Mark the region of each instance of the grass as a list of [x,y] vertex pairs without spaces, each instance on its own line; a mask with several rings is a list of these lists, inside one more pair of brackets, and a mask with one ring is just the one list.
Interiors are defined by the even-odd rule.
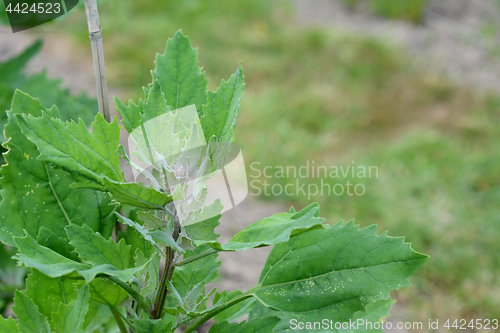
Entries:
[[[164,50],[166,39],[180,28],[191,37],[192,44],[200,47],[200,64],[206,68],[210,89],[215,90],[221,78],[228,78],[242,60],[247,83],[237,127],[236,141],[241,147],[248,165],[257,161],[263,166],[300,166],[311,160],[317,165],[378,166],[379,178],[361,179],[355,177],[323,180],[331,185],[349,180],[365,185],[366,193],[360,196],[315,195],[310,198],[302,194],[260,197],[264,200],[277,200],[303,207],[313,200],[321,203],[322,213],[330,223],[354,219],[363,227],[376,223],[380,232],[389,229],[392,236],[406,236],[416,249],[432,256],[412,281],[413,286],[395,293],[404,311],[401,315],[412,321],[434,318],[498,318],[500,314],[500,262],[498,258],[500,230],[500,98],[490,94],[478,94],[464,88],[458,88],[434,75],[414,69],[402,51],[379,40],[293,26],[290,7],[286,2],[272,5],[268,1],[254,0],[205,2],[194,0],[171,2],[121,0],[119,6],[109,1],[102,4],[101,13],[110,85],[121,87],[134,99],[143,96],[139,87],[150,82],[149,70],[153,68],[153,54]],[[82,46],[81,52],[90,54],[86,33],[82,33],[85,23],[81,14],[58,24],[74,34]],[[296,179],[275,177],[267,181],[273,184],[286,184]],[[322,180],[315,178],[307,181],[318,184]]]
[[[368,0],[369,5],[374,13],[390,19],[401,19],[416,23],[422,22],[424,11],[428,0]],[[360,2],[360,0],[341,0],[351,7],[356,7]]]

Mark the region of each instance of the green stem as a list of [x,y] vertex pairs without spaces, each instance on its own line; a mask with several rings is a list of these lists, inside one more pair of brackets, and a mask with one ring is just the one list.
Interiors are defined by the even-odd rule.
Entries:
[[[175,257],[175,250],[167,246],[166,251],[166,263],[165,267],[163,271],[154,305],[153,316],[154,319],[160,319],[162,316],[167,295],[168,291],[166,282],[172,278],[175,267],[173,262]],[[175,241],[178,239],[180,232],[180,224],[176,218],[174,221],[174,230],[172,236]]]
[[155,301],[153,313],[153,319],[160,319],[162,315],[164,305],[166,300],[167,294],[167,288],[166,283],[169,279],[170,270],[172,269],[173,265],[172,266],[173,257],[176,252],[169,247],[167,247],[166,252],[167,252],[166,257],[166,264],[164,269],[162,275],[158,289],[158,293]]
[[113,282],[121,287],[130,294],[130,296],[134,298],[138,304],[149,316],[153,317],[153,314],[149,308],[140,294],[138,293],[126,283],[113,276],[107,276],[107,275],[104,277]]
[[119,313],[113,306],[109,306],[109,308],[110,308],[114,318],[117,323],[121,333],[128,333],[127,327],[125,325],[120,314]]
[[188,333],[192,332],[197,328],[214,316],[228,308],[232,306],[253,296],[252,294],[246,294],[249,292],[247,292],[231,300],[217,308],[207,313],[203,316],[202,316],[197,320],[182,333]]
[[203,258],[210,255],[220,252],[212,248],[207,250],[187,258],[187,259],[182,260],[174,264],[177,268],[177,266],[182,266],[190,263]]

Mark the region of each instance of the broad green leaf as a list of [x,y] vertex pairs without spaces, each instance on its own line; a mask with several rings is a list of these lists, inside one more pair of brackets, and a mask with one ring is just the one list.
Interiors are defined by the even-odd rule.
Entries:
[[22,134],[15,115],[22,112],[35,116],[41,116],[43,111],[54,117],[59,117],[59,113],[56,107],[49,109],[44,108],[39,101],[24,93],[16,91],[11,111],[9,111],[9,122],[5,129],[5,135],[10,139],[5,145],[11,150],[4,156],[9,163],[1,168],[0,193],[2,200],[0,204],[0,240],[6,244],[14,246],[13,237],[20,237],[24,235],[25,228],[31,236],[37,238],[40,228],[45,227],[61,238],[67,238],[63,228],[69,224],[88,224],[93,230],[101,232],[103,235],[110,236],[114,226],[113,215],[114,207],[109,206],[110,199],[108,195],[94,190],[76,190],[68,187],[72,182],[65,171],[53,169],[48,163],[37,159],[39,153],[35,145]]
[[149,302],[150,302],[149,306],[153,306],[153,299],[156,295],[157,290],[159,282],[160,262],[160,255],[156,252],[149,256],[145,256],[143,252],[139,250],[136,250],[136,254],[134,258],[135,265],[138,266],[146,264],[142,270],[138,271],[135,275],[139,282],[139,291],[142,296]]
[[[136,250],[140,250],[143,253],[145,257],[150,258],[152,254],[157,252],[157,250],[150,242],[143,238],[135,228],[126,225],[126,229],[123,231],[119,231],[118,240],[125,239],[126,243],[131,246],[131,255],[136,255]],[[137,208],[130,211],[128,216],[129,220],[136,221],[138,220],[137,215]]]
[[137,105],[131,100],[129,100],[129,105],[127,106],[116,97],[114,97],[117,109],[122,117],[121,121],[126,129],[128,133],[131,133],[132,131],[140,126],[142,122],[141,118],[142,108],[142,101]]
[[42,40],[37,40],[20,54],[12,58],[7,61],[0,64],[0,71],[2,74],[2,81],[9,83],[16,83],[19,79],[19,75],[22,71],[28,62],[30,60],[40,51],[42,44]]
[[116,320],[114,318],[110,309],[109,305],[100,304],[95,302],[91,299],[89,304],[94,304],[94,306],[97,310],[94,315],[93,319],[87,327],[86,326],[85,332],[91,333],[103,332],[108,333],[106,332],[111,332],[115,333],[120,332],[116,324]]
[[199,316],[208,312],[212,309],[223,304],[227,300],[227,296],[223,299],[219,299],[215,305],[210,308],[207,308],[207,304],[212,295],[216,292],[216,288],[205,294],[205,286],[202,281],[189,290],[186,296],[182,297],[170,281],[167,281],[167,288],[170,293],[170,296],[166,305],[167,311],[176,316],[178,322],[184,322],[184,319],[190,319],[193,317]]
[[157,243],[165,245],[181,253],[185,252],[183,248],[182,249],[172,235],[174,231],[174,225],[173,221],[169,221],[165,227],[161,228],[157,228],[152,230],[148,233],[153,239]]
[[116,307],[127,297],[128,297],[128,293],[123,289],[117,285],[110,281],[102,278],[97,278],[90,283],[89,286],[90,295],[91,299],[99,303]]
[[[200,283],[206,284],[212,281],[217,276],[218,268],[222,262],[217,261],[217,255],[211,255],[185,265],[177,267],[174,271],[172,283],[178,292],[181,298],[184,298],[194,287]],[[206,245],[198,247],[192,251],[186,251],[183,258],[187,258],[210,248]]]
[[232,75],[228,81],[222,80],[220,86],[215,93],[209,91],[207,104],[203,106],[203,115],[201,121],[206,141],[210,142],[212,137],[215,136],[217,142],[234,142],[234,137],[236,117],[238,113],[240,101],[244,91],[244,78],[241,67]]
[[161,89],[165,94],[168,105],[175,110],[195,103],[200,118],[202,114],[202,105],[206,103],[207,97],[207,80],[198,65],[198,58],[197,49],[193,49],[190,44],[189,40],[179,29],[172,39],[168,40],[164,55],[157,55],[155,63],[157,68],[152,72],[153,80],[157,80],[160,84]]
[[[0,131],[7,120],[7,115],[3,111],[9,108],[11,104],[12,98],[16,89],[19,89],[32,96],[40,98],[42,104],[48,106],[57,105],[61,111],[62,120],[76,120],[80,117],[85,123],[90,123],[98,112],[96,100],[89,98],[83,93],[77,96],[71,96],[69,90],[60,88],[61,80],[52,80],[47,77],[46,70],[26,77],[23,71],[28,61],[40,51],[42,43],[40,39],[28,47],[20,54],[0,64],[0,72],[2,75],[0,78]],[[0,135],[0,142],[5,142],[4,138]]]
[[276,317],[268,317],[264,318],[257,318],[253,320],[247,322],[243,322],[238,324],[230,324],[226,321],[219,323],[214,324],[209,331],[209,333],[225,333],[229,332],[234,333],[272,333],[275,327],[280,321],[280,319]]
[[150,230],[147,229],[142,225],[137,222],[123,216],[117,213],[116,214],[120,222],[124,223],[128,228],[132,228],[138,232],[143,238],[153,246],[154,246],[159,250],[161,250],[159,246],[149,233]]
[[158,191],[153,188],[148,188],[142,183],[122,183],[113,181],[108,179],[104,179],[104,184],[112,195],[112,199],[114,203],[118,203],[121,205],[128,205],[141,208],[157,210],[162,210],[168,202],[172,202],[172,197],[167,193]]
[[39,245],[31,236],[28,235],[22,238],[17,237],[14,239],[19,251],[14,257],[19,263],[27,267],[35,268],[44,274],[53,278],[59,277],[73,273],[76,273],[84,278],[88,284],[99,274],[114,276],[125,282],[129,281],[133,274],[144,268],[145,265],[122,270],[112,265],[106,264],[93,267],[89,265],[73,261],[59,254],[48,248]]
[[81,226],[71,225],[65,228],[71,245],[73,246],[81,259],[95,266],[104,265],[111,265],[121,270],[127,269],[129,266],[130,252],[131,246],[126,244],[125,239],[116,244],[112,238],[105,240],[100,234],[96,233],[86,225]]
[[53,314],[52,317],[51,326],[54,331],[60,333],[82,333],[85,316],[89,308],[89,285],[83,285],[78,291],[77,298],[68,305],[62,304],[59,308],[58,312]]
[[[89,310],[88,310],[83,323],[84,328],[87,329],[91,323],[95,323],[96,322],[95,318],[98,316],[98,312],[100,311],[101,304],[90,299],[89,304]],[[85,332],[92,332],[91,328]],[[106,308],[110,309],[107,307],[106,307]]]
[[137,218],[143,222],[144,227],[151,229],[154,228],[159,228],[163,227],[166,223],[166,221],[155,216],[153,212],[147,211],[137,211]]
[[366,312],[362,311],[356,312],[353,317],[353,321],[355,321],[358,323],[364,323],[358,327],[358,328],[354,330],[348,329],[339,329],[337,333],[384,333],[384,330],[382,328],[376,329],[374,324],[389,316],[389,313],[392,306],[396,301],[390,299],[388,300],[380,300],[375,303],[368,304],[366,308]]
[[[250,298],[234,305],[214,316],[215,322],[218,323],[225,321],[231,323],[249,313],[253,308],[255,306],[256,300],[255,298]],[[241,295],[243,293],[238,289],[227,293],[227,298],[229,300]],[[224,297],[225,291],[221,294],[217,293],[215,296],[213,302],[216,303],[222,297]]]
[[[184,252],[184,249],[180,247],[174,239],[172,235],[173,231],[173,221],[164,221],[165,226],[156,228],[148,228],[145,223],[143,224],[133,221],[117,213],[118,219],[123,223],[130,227],[134,228],[138,232],[149,242],[154,246],[159,249],[159,243],[170,247],[182,253]],[[148,223],[152,221],[152,218],[146,214],[140,215],[143,217],[147,216]]]
[[221,235],[215,233],[215,228],[220,224],[219,220],[222,215],[219,214],[203,221],[188,225],[182,228],[182,236],[186,238],[193,243],[194,246],[199,246],[204,244],[213,243],[217,242],[217,238]]
[[[42,41],[38,40],[28,47],[23,52],[0,64],[0,73],[3,73],[0,77],[0,132],[7,122],[7,115],[4,111],[8,109],[11,104],[15,89],[20,87],[25,82],[26,78],[23,72],[23,70],[26,65],[39,51],[42,45]],[[0,144],[6,141],[0,134]]]
[[427,260],[427,256],[414,251],[404,239],[390,237],[385,233],[379,236],[375,234],[376,225],[361,230],[351,222],[343,226],[339,223],[327,229],[314,229],[296,236],[288,242],[275,245],[266,262],[257,287],[252,290],[254,296],[271,309],[282,312],[288,317],[303,321],[321,321],[324,317],[337,322],[349,321],[357,311],[364,311],[367,304],[383,299],[389,299],[390,291],[409,285],[408,278]]
[[135,326],[135,333],[172,333],[172,324],[163,319],[151,320],[153,319],[146,319],[142,320],[134,320],[133,323]]
[[18,333],[20,332],[18,328],[16,320],[11,317],[7,318],[0,316],[0,333]]
[[38,311],[38,308],[30,298],[20,291],[16,290],[14,300],[15,304],[12,308],[18,319],[18,325],[21,333],[49,333],[50,331],[49,325],[46,318]]
[[62,122],[58,119],[49,116],[46,112],[42,112],[42,117],[37,118],[30,115],[17,115],[17,121],[22,131],[37,147],[40,152],[39,160],[50,163],[69,172],[75,181],[71,186],[75,188],[88,188],[105,191],[104,181],[105,177],[118,182],[124,182],[123,175],[120,170],[118,149],[120,128],[116,118],[109,124],[101,114],[97,114],[96,119],[92,126],[92,132],[88,131],[85,124],[81,121],[77,124],[73,122]]
[[70,95],[69,89],[62,89],[60,86],[63,80],[52,80],[47,77],[46,69],[41,72],[34,74],[28,77],[26,81],[18,88],[28,94],[39,98],[42,104],[47,106],[56,105],[60,111],[62,120],[67,121],[74,120],[76,123],[80,118],[84,123],[89,124],[94,120],[98,110],[97,100],[87,97],[85,93],[74,96]]
[[[167,101],[165,95],[162,90],[160,86],[159,81],[155,79],[153,82],[147,95],[146,101],[143,103],[142,122],[146,122],[150,120],[155,119],[161,115],[171,111],[171,108],[167,105]],[[162,129],[157,127],[156,133],[159,133]],[[160,125],[157,123],[158,127]]]
[[[57,311],[61,303],[67,305],[77,297],[77,292],[75,286],[76,281],[72,280],[57,278],[52,278],[43,274],[36,270],[33,271],[26,280],[27,287],[25,293],[38,307],[39,312],[44,316],[50,320],[52,313]],[[49,321],[49,325],[53,325],[53,321]]]
[[226,251],[244,250],[261,246],[272,245],[288,241],[290,237],[305,231],[310,228],[323,226],[324,219],[319,217],[319,208],[318,204],[312,204],[297,213],[280,213],[253,223],[230,239],[226,244],[221,248]]
[[[318,322],[300,322],[296,320],[291,320],[285,316],[275,311],[271,311],[259,302],[259,317],[268,316],[277,316],[282,320],[275,329],[274,333],[385,333],[382,328],[376,329],[381,320],[389,315],[389,311],[391,307],[396,301],[390,299],[388,300],[380,300],[375,303],[368,304],[365,311],[359,311],[354,314],[352,321],[345,322],[344,326],[349,328],[341,328],[337,330],[335,327],[335,323],[328,318],[324,321]],[[354,323],[358,326],[350,326],[351,323]]]
[[38,234],[37,239],[37,243],[45,247],[49,248],[71,260],[78,261],[78,253],[74,252],[74,248],[70,245],[68,240],[59,237],[54,233],[50,230],[45,227],[41,227]]

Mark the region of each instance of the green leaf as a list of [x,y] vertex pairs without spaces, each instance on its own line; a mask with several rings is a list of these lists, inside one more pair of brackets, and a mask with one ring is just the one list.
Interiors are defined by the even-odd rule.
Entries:
[[[155,79],[150,87],[146,100],[143,104],[142,121],[144,123],[150,120],[155,119],[161,115],[171,111],[170,107],[167,105],[167,101],[164,93],[163,93],[158,80]],[[158,134],[161,130],[159,127],[156,132]],[[160,125],[157,123],[158,127]]]
[[136,183],[125,183],[115,182],[108,179],[104,179],[104,184],[112,195],[113,202],[123,205],[128,205],[141,208],[157,210],[161,210],[164,209],[165,205],[172,201],[172,197],[167,193],[158,191],[153,188],[146,187],[142,182],[138,184]]
[[[119,231],[118,238],[120,240],[124,238],[127,244],[131,245],[131,253],[132,255],[136,253],[136,250],[140,250],[144,255],[145,257],[150,258],[152,254],[157,252],[156,248],[148,241],[142,237],[139,232],[132,227],[126,226],[125,231]],[[128,218],[133,221],[138,221],[137,214],[138,214],[137,209],[134,209],[129,212]]]
[[16,320],[15,321],[12,317],[6,318],[0,316],[0,333],[18,333],[20,332],[18,328]]
[[209,331],[209,333],[225,333],[229,332],[234,333],[269,333],[273,332],[274,328],[280,321],[280,319],[276,317],[268,317],[264,318],[259,318],[252,320],[248,322],[244,322],[237,324],[230,324],[226,321],[221,323],[217,323],[213,325]]
[[169,221],[165,227],[158,229],[153,229],[147,233],[152,237],[155,242],[165,245],[181,253],[185,252],[183,248],[180,247],[176,240],[172,237],[174,230],[174,225],[173,221]]
[[[339,328],[339,330],[335,329],[335,323],[328,318],[328,322],[304,322],[292,321],[287,317],[279,313],[280,312],[271,311],[259,302],[259,307],[255,307],[258,313],[253,314],[250,318],[255,318],[255,314],[260,317],[271,316],[277,316],[282,320],[275,329],[274,333],[384,333],[383,328],[375,329],[373,325],[380,322],[381,320],[389,315],[389,311],[391,307],[396,301],[390,299],[388,300],[380,300],[375,303],[368,304],[366,308],[366,312],[362,311],[355,312],[351,322],[345,322],[349,324],[353,322],[359,324],[356,329],[347,324],[348,329]],[[313,329],[312,327],[316,327],[318,329]],[[301,324],[303,328],[299,328]]]
[[123,270],[129,267],[130,252],[131,246],[126,244],[125,239],[116,244],[112,238],[106,240],[98,233],[94,233],[94,231],[85,225],[81,226],[71,225],[65,228],[71,245],[74,246],[76,251],[81,259],[95,266],[104,265],[111,265],[121,270]]
[[148,319],[146,320],[134,320],[133,323],[135,325],[136,333],[172,333],[172,324],[168,322],[164,319],[158,319],[156,320]]
[[143,222],[144,227],[151,229],[154,228],[159,228],[163,227],[166,223],[166,221],[157,217],[153,215],[155,213],[148,211],[137,211],[137,218],[141,221]]
[[[373,328],[375,323],[380,322],[384,318],[388,317],[390,310],[392,306],[396,301],[391,299],[387,300],[380,300],[375,303],[368,304],[366,308],[366,312],[362,311],[356,312],[353,317],[353,321],[360,322],[360,320],[363,320],[364,325],[354,330],[346,329],[339,329],[337,333],[384,333],[384,330],[381,328],[377,329]],[[368,324],[366,323],[372,323],[372,325]]]
[[17,121],[22,131],[37,147],[40,152],[39,160],[50,163],[69,172],[75,181],[71,186],[75,188],[88,188],[105,191],[104,181],[105,177],[118,182],[124,182],[123,175],[120,170],[118,149],[120,128],[116,118],[109,124],[101,114],[97,114],[96,119],[92,126],[92,133],[88,131],[85,124],[81,121],[77,124],[73,122],[69,123],[64,123],[57,119],[49,116],[46,112],[42,112],[42,117],[38,118],[28,115],[16,115]]
[[37,237],[37,243],[45,247],[49,248],[71,260],[78,261],[78,253],[74,252],[74,248],[70,245],[67,239],[60,238],[54,233],[50,230],[45,227],[41,227],[39,233]]
[[[154,246],[159,249],[159,243],[173,248],[177,251],[183,253],[184,249],[180,247],[174,239],[172,235],[174,226],[172,221],[164,221],[165,226],[158,228],[148,229],[145,222],[143,225],[122,216],[117,213],[118,219],[123,223],[130,227],[134,228],[138,232],[149,242]],[[147,217],[146,220],[149,223],[153,221],[153,216],[146,214],[142,214],[141,217]]]
[[190,44],[189,39],[179,30],[172,38],[168,40],[164,55],[157,55],[155,63],[156,67],[152,74],[154,80],[158,80],[162,91],[165,93],[167,104],[174,110],[193,104],[195,104],[200,118],[202,114],[202,105],[206,103],[207,97],[207,80],[198,65],[198,58],[197,49],[193,49]]
[[[218,323],[225,321],[231,323],[247,314],[252,310],[256,303],[256,298],[250,298],[234,305],[214,316],[215,322]],[[220,298],[225,297],[229,300],[234,298],[243,294],[239,289],[227,293],[225,292],[216,294],[213,301],[215,305]]]
[[[212,281],[217,276],[218,268],[222,262],[217,261],[217,255],[211,255],[182,266],[177,267],[174,271],[172,279],[172,283],[178,292],[181,298],[184,298],[194,287],[200,283],[206,284]],[[187,251],[184,255],[184,259],[199,253],[210,248],[206,245],[198,247],[192,251]]]
[[15,87],[21,83],[23,79],[22,71],[28,62],[30,60],[40,51],[42,44],[42,40],[37,40],[20,54],[12,58],[7,61],[0,64],[0,73],[2,73],[2,83]]
[[217,142],[234,142],[234,137],[236,117],[238,113],[240,101],[244,91],[244,78],[241,67],[232,75],[228,81],[222,80],[220,86],[215,93],[208,91],[208,104],[203,106],[203,116],[201,120],[202,125],[206,141],[210,142],[212,137],[215,136]]
[[116,214],[120,222],[125,224],[128,228],[132,228],[138,232],[143,237],[145,241],[149,242],[152,246],[154,246],[159,250],[161,250],[159,246],[152,237],[149,233],[149,230],[147,229],[142,225],[137,222],[136,222],[117,213]]
[[220,235],[215,232],[215,228],[220,224],[219,219],[223,216],[219,214],[203,221],[188,225],[182,228],[182,236],[186,238],[192,242],[194,246],[199,246],[205,244],[216,243],[217,239]]
[[49,333],[50,331],[49,325],[46,318],[38,312],[38,308],[30,298],[20,291],[16,290],[14,300],[15,304],[12,308],[18,319],[18,323],[19,327],[21,333]]
[[[15,90],[19,89],[32,96],[40,98],[42,104],[48,106],[57,105],[61,111],[62,120],[76,120],[80,117],[85,123],[90,123],[98,112],[96,100],[89,98],[83,93],[77,96],[71,96],[69,90],[60,88],[62,80],[52,80],[47,78],[46,70],[26,77],[23,71],[29,60],[38,53],[41,48],[42,41],[38,40],[26,49],[20,54],[0,64],[0,72],[2,75],[0,78],[0,131],[7,121],[7,115],[3,111],[10,107]],[[4,138],[0,135],[0,142],[5,142]],[[0,153],[3,149],[0,146]]]
[[99,278],[94,280],[89,284],[89,288],[90,294],[91,299],[102,304],[109,305],[116,307],[127,297],[128,297],[128,293],[123,289],[109,280]]
[[67,121],[82,119],[84,123],[89,124],[94,120],[98,110],[97,101],[88,97],[83,93],[76,96],[70,95],[69,89],[62,89],[60,86],[63,80],[52,80],[47,78],[46,69],[41,72],[31,75],[27,79],[19,88],[19,89],[32,96],[38,97],[43,105],[49,106],[56,105],[60,111],[62,120]]
[[38,100],[20,91],[16,91],[11,109],[9,113],[9,122],[5,129],[5,134],[10,140],[4,145],[11,150],[4,156],[9,163],[1,168],[0,193],[2,200],[0,204],[0,241],[14,247],[13,237],[20,237],[24,235],[25,228],[31,236],[37,238],[40,228],[44,227],[50,230],[60,238],[67,238],[63,228],[69,224],[88,224],[93,230],[101,232],[103,235],[110,236],[114,226],[113,215],[114,207],[109,206],[109,195],[91,190],[76,190],[68,187],[73,182],[67,177],[68,173],[64,171],[51,168],[48,164],[37,159],[39,153],[35,145],[22,134],[15,116],[21,112],[27,113],[35,116],[42,116],[42,110],[55,117],[60,117],[57,108],[45,109]]
[[[48,319],[50,319],[53,312],[57,312],[61,303],[67,305],[77,297],[77,292],[75,286],[76,281],[72,280],[56,278],[52,278],[41,273],[39,271],[33,270],[26,280],[27,287],[25,293],[38,307],[39,312]],[[53,325],[53,321],[49,321],[49,325]]]
[[318,204],[312,204],[297,213],[284,213],[276,214],[270,217],[263,219],[251,224],[245,229],[237,234],[221,247],[226,251],[238,251],[263,246],[276,244],[288,241],[292,235],[296,235],[309,229],[314,227],[323,226],[324,219],[319,217],[319,208]]
[[157,290],[159,281],[160,255],[156,252],[149,256],[145,256],[142,251],[136,249],[136,254],[134,258],[136,267],[137,266],[146,264],[144,268],[136,273],[135,274],[139,282],[139,286],[140,294],[150,303],[149,306],[152,307],[153,303],[153,299],[156,295]]
[[145,265],[122,270],[114,266],[107,264],[93,267],[89,265],[73,261],[59,254],[48,248],[39,245],[31,236],[28,235],[22,238],[16,237],[14,241],[20,252],[13,257],[21,264],[38,270],[44,274],[53,278],[64,276],[69,274],[76,273],[83,277],[88,284],[99,274],[114,276],[125,282],[129,281],[133,274],[144,268]]
[[141,125],[141,121],[142,105],[137,105],[131,100],[129,100],[129,105],[127,106],[123,103],[116,97],[114,97],[117,109],[122,117],[121,121],[129,134],[135,129]]
[[58,312],[52,315],[52,327],[55,332],[64,333],[68,332],[75,333],[82,333],[85,316],[89,308],[89,289],[88,285],[83,285],[78,291],[77,298],[68,305],[61,304]]
[[269,308],[282,312],[287,316],[302,321],[321,321],[324,317],[337,322],[349,321],[357,311],[364,311],[367,304],[389,298],[390,291],[409,285],[408,278],[427,260],[427,256],[414,251],[408,243],[404,243],[404,239],[389,237],[385,233],[377,237],[375,225],[361,230],[351,222],[343,226],[339,223],[327,229],[316,229],[301,234],[293,238],[288,242],[275,245],[267,260],[258,284],[252,291],[253,295]]

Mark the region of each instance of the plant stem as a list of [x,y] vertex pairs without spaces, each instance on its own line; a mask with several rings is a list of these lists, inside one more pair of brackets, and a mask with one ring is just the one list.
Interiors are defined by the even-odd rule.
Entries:
[[[153,319],[160,319],[162,316],[168,290],[167,289],[166,281],[168,281],[172,278],[175,267],[173,262],[175,257],[175,251],[170,247],[166,247],[166,262],[165,267],[163,271],[154,305],[153,314]],[[180,232],[180,224],[177,218],[174,222],[174,230],[172,236],[175,241],[178,239]]]
[[135,299],[138,304],[149,316],[153,317],[153,314],[145,302],[141,295],[137,293],[137,292],[126,283],[113,276],[107,276],[107,275],[104,277],[118,285],[126,291]]
[[127,327],[125,325],[120,315],[116,309],[112,306],[109,306],[117,324],[119,328],[121,333],[128,333]]
[[192,256],[186,259],[180,261],[174,264],[177,268],[177,266],[182,266],[190,263],[203,258],[210,255],[220,252],[212,248]]
[[197,328],[214,316],[228,308],[234,305],[251,297],[253,297],[253,295],[245,293],[241,295],[231,300],[230,300],[225,304],[202,316],[197,320],[182,333],[188,333],[192,332]]
[[104,117],[106,121],[111,122],[111,117],[108,98],[103,49],[102,34],[102,29],[100,23],[96,0],[84,0],[85,7],[86,11],[89,34],[91,42],[93,56],[94,68],[96,83],[97,95],[99,111]]

